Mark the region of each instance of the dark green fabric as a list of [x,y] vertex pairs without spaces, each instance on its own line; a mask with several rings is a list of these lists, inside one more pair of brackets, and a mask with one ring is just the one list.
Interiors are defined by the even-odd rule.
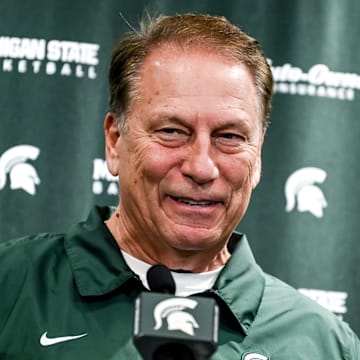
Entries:
[[[140,292],[145,290],[140,281],[127,266],[114,240],[104,224],[111,211],[109,208],[95,208],[85,222],[79,224],[66,234],[43,234],[3,243],[0,247],[1,280],[1,293],[7,295],[2,297],[0,309],[0,359],[90,359],[140,359],[132,343],[134,303]],[[347,326],[326,310],[278,280],[262,272],[254,260],[245,236],[234,234],[230,242],[237,243],[230,260],[221,273],[213,288],[202,296],[214,296],[220,308],[219,348],[211,359],[245,359],[245,355],[258,353],[273,360],[298,359],[336,360],[340,359],[357,360],[360,356],[360,343]],[[39,339],[46,331],[49,338],[87,334],[80,338],[48,346],[40,346]]]

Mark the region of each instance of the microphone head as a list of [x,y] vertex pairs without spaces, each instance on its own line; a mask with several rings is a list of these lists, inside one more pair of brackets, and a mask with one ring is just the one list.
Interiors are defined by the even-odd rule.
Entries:
[[175,294],[176,288],[175,282],[173,277],[169,269],[164,265],[160,264],[156,264],[149,269],[147,273],[147,280],[151,291],[156,292],[172,294]]

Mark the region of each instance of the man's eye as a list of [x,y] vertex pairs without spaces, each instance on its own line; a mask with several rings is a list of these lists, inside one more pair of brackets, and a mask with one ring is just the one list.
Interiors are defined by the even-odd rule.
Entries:
[[221,141],[231,144],[232,143],[241,143],[245,141],[246,141],[245,137],[241,135],[234,133],[222,133],[218,135],[218,139]]
[[157,130],[157,135],[159,140],[166,144],[170,146],[178,146],[184,143],[188,139],[188,135],[183,129],[170,127],[166,127]]
[[165,134],[171,135],[178,134],[182,133],[181,130],[174,128],[162,128],[164,129],[160,129],[160,133],[161,132]]
[[239,135],[231,133],[223,133],[225,134],[221,134],[220,137],[221,137],[228,140],[237,140],[242,138]]
[[215,141],[217,145],[225,150],[228,149],[228,150],[233,149],[233,150],[241,148],[247,141],[246,137],[237,133],[225,132],[227,133],[221,133],[216,136],[216,140]]

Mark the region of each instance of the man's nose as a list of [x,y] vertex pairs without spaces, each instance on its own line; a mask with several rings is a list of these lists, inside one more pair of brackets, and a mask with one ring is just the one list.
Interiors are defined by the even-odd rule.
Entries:
[[188,177],[198,184],[204,184],[212,181],[216,179],[219,175],[219,171],[218,166],[215,160],[214,150],[211,145],[211,139],[198,138],[194,140],[192,144],[189,144],[189,148],[185,158],[182,164],[181,168],[183,175]]

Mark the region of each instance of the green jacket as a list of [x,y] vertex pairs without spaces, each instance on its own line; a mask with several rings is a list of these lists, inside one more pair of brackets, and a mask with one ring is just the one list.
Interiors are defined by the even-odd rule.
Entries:
[[[85,222],[79,224],[71,231],[65,234],[41,234],[3,243],[0,247],[0,359],[62,360],[75,359],[97,360],[118,359],[141,359],[132,343],[134,303],[140,292],[145,290],[140,281],[126,265],[114,239],[103,223],[110,214],[110,208],[96,208]],[[230,241],[235,243],[231,259],[224,268],[213,288],[205,295],[215,297],[220,309],[219,347],[211,359],[248,360],[262,359],[281,360],[321,360],[360,359],[360,342],[346,324],[340,321],[332,314],[298,292],[275,278],[263,273],[255,262],[245,237],[235,233]]]

